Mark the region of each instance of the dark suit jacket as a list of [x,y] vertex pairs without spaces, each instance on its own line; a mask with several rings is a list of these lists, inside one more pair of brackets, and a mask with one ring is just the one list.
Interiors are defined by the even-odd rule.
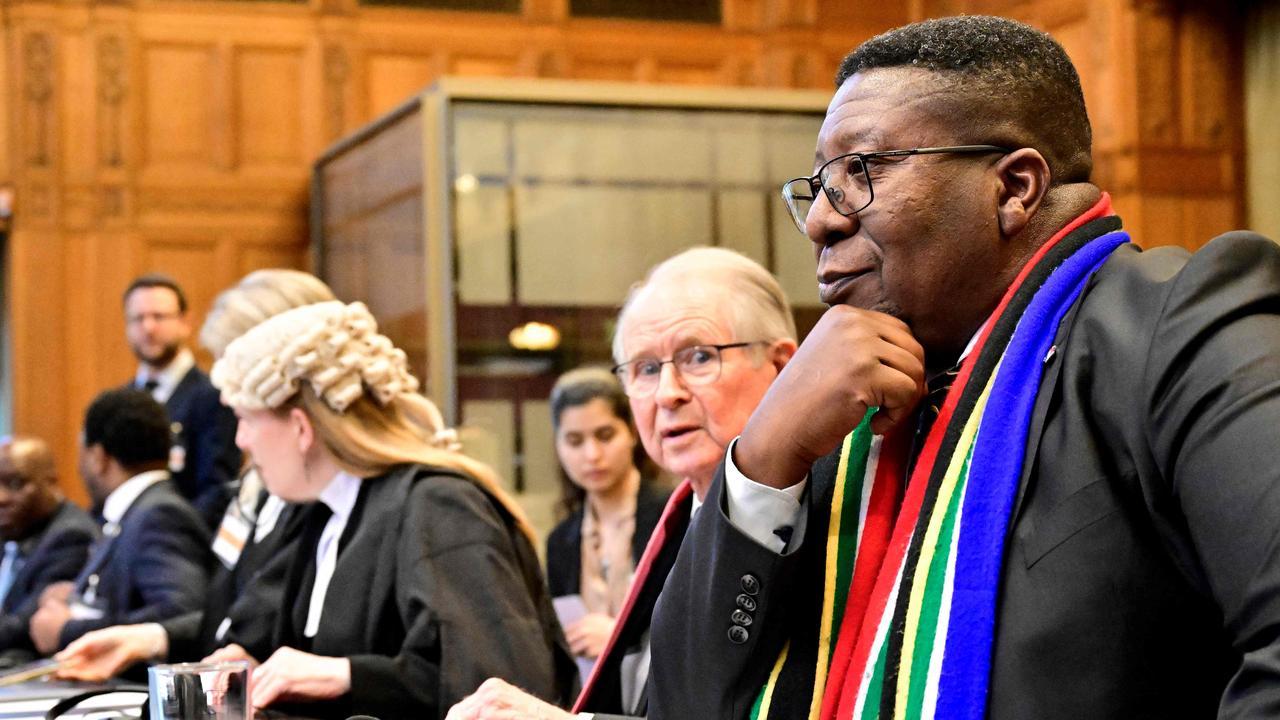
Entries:
[[210,529],[216,529],[230,496],[229,486],[237,478],[241,465],[241,454],[235,443],[237,421],[232,411],[221,404],[218,391],[212,384],[207,374],[194,365],[177,385],[165,404],[171,422],[175,424],[174,442],[182,448],[184,459],[182,469],[175,472],[171,467],[172,479],[180,494],[191,502]]
[[25,560],[0,608],[0,650],[18,649],[34,651],[29,634],[29,620],[37,609],[40,596],[47,586],[56,582],[73,580],[85,564],[91,545],[98,536],[98,527],[84,510],[67,501],[63,501],[46,521],[20,542],[22,556]]
[[516,527],[512,518],[473,482],[447,470],[408,465],[362,482],[359,498],[339,543],[339,556],[325,600],[319,632],[314,638],[302,637],[314,578],[316,545],[326,516],[316,504],[306,510],[302,532],[293,552],[275,632],[275,647],[287,646],[351,660],[351,692],[336,700],[297,706],[290,711],[309,717],[344,717],[359,713],[382,717],[438,718],[490,676],[500,677],[554,703],[567,703],[575,689],[576,669],[557,624],[534,549]]
[[[563,520],[549,534],[546,542],[548,587],[552,598],[576,594],[580,591],[581,573],[581,531],[584,508],[579,510]],[[635,529],[631,539],[632,563],[638,563],[671,493],[671,488],[653,481],[645,481],[640,484],[636,500]]]
[[95,608],[103,611],[102,618],[67,621],[61,633],[58,646],[63,647],[88,631],[115,625],[158,621],[197,609],[204,600],[211,555],[208,535],[203,522],[190,506],[175,490],[169,481],[161,481],[145,489],[123,515],[116,537],[104,537],[92,551],[88,561],[77,578],[77,590],[84,588],[93,574],[97,576]]
[[[1212,241],[1192,257],[1182,249],[1121,247],[1100,269],[1058,329],[1056,356],[1045,370],[1028,437],[1027,461],[1008,536],[998,605],[988,718],[1009,719],[1279,717],[1280,709],[1280,455],[1280,252],[1275,244],[1250,233],[1232,233]],[[799,613],[794,605],[822,583],[813,555],[822,553],[822,540],[809,531],[828,514],[833,473],[815,465],[808,494],[811,525],[801,546],[780,556],[757,546],[729,524],[723,513],[722,479],[713,484],[712,500],[696,519],[654,616],[650,717],[744,718]],[[757,577],[760,597],[747,643],[728,640],[729,615],[747,574]]]
[[639,647],[650,626],[653,609],[675,560],[688,526],[694,497],[690,486],[686,481],[674,491],[660,516],[661,522],[655,520],[655,529],[637,567],[637,573],[611,639],[599,658],[575,705],[575,711],[596,713],[598,719],[620,716],[632,710],[623,706],[621,663],[628,653]]
[[[271,531],[257,543],[250,534],[234,566],[228,569],[222,562],[215,561],[202,608],[161,622],[169,639],[168,662],[198,661],[220,647],[233,642],[240,644],[253,656],[265,658],[272,648],[270,639],[283,598],[285,577],[300,528],[301,506],[287,505]],[[230,626],[221,642],[215,635],[225,619],[230,619]]]

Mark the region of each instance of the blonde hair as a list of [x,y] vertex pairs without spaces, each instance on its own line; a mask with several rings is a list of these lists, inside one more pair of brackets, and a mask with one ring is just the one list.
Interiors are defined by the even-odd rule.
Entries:
[[382,476],[394,466],[408,463],[429,465],[458,471],[471,479],[504,508],[532,544],[537,538],[521,507],[504,491],[496,473],[484,464],[460,453],[456,432],[446,426],[437,407],[417,392],[417,380],[409,373],[404,353],[378,332],[376,322],[363,303],[344,304],[336,301],[295,308],[267,319],[231,343],[212,370],[212,381],[221,391],[223,403],[236,408],[284,410],[297,407],[308,416],[322,444],[342,469],[358,477]]
[[695,247],[677,254],[653,267],[643,280],[631,287],[619,315],[611,348],[616,363],[626,362],[624,342],[631,311],[640,297],[663,291],[672,286],[698,287],[720,294],[720,298],[708,298],[709,303],[721,300],[717,304],[726,309],[731,330],[740,341],[770,341],[797,338],[796,327],[787,296],[774,276],[760,264],[738,252],[721,247]]
[[264,269],[250,272],[236,285],[219,294],[207,315],[199,334],[200,343],[216,357],[222,356],[232,341],[269,317],[299,306],[335,300],[333,292],[323,281],[305,272],[287,269]]

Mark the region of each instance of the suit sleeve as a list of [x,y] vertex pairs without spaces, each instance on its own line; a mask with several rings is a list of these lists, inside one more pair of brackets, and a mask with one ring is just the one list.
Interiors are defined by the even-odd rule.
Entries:
[[1220,701],[1220,718],[1280,717],[1280,551],[1280,446],[1276,434],[1280,424],[1280,250],[1269,240],[1243,232],[1217,239],[1195,254],[1174,280],[1151,341],[1143,383],[1151,455],[1164,484],[1147,491],[1170,500],[1176,510],[1172,524],[1184,532],[1171,533],[1175,556],[1194,583],[1210,595],[1220,610],[1224,631],[1240,661]]
[[159,621],[201,608],[206,590],[209,553],[208,539],[202,525],[189,509],[169,504],[159,504],[147,509],[146,515],[137,519],[138,534],[132,538],[122,536],[116,541],[125,543],[130,553],[129,580],[137,595],[136,609],[124,612],[107,613],[102,618],[68,621],[62,631],[60,644],[64,645],[88,631],[116,625]]
[[[780,554],[763,546],[729,522],[725,489],[725,468],[722,464],[708,494],[708,501],[692,519],[675,564],[658,599],[651,626],[652,657],[648,694],[649,717],[658,719],[693,717],[722,718],[744,717],[749,708],[742,706],[751,689],[761,686],[781,648],[788,624],[783,603],[809,544],[803,543]],[[742,593],[756,600],[750,627],[736,629],[730,615],[739,608],[737,598]],[[807,499],[803,512],[813,512],[812,501]],[[814,468],[815,486],[819,467]]]
[[48,539],[42,548],[29,559],[36,573],[29,592],[22,602],[9,613],[0,614],[0,649],[20,648],[33,649],[29,634],[30,620],[38,608],[39,599],[46,587],[57,582],[74,580],[87,561],[89,550],[94,538],[88,528],[70,528]]
[[168,646],[166,660],[170,662],[199,661],[204,656],[198,654],[199,636],[203,615],[202,610],[194,610],[159,622],[166,635]]
[[413,489],[397,551],[396,599],[405,630],[403,643],[395,656],[371,655],[351,656],[352,706],[378,717],[404,716],[411,707],[421,716],[440,715],[491,676],[502,678],[543,698],[554,697],[553,654],[538,619],[537,607],[527,587],[507,529],[481,491],[469,482],[453,478],[420,479]]
[[197,415],[201,418],[200,427],[190,434],[192,446],[188,451],[192,456],[189,461],[193,463],[197,493],[192,502],[200,515],[214,528],[221,517],[228,499],[228,485],[237,478],[241,466],[242,456],[235,442],[237,421],[232,411],[221,404],[217,390],[210,386],[205,388],[200,400],[203,408]]

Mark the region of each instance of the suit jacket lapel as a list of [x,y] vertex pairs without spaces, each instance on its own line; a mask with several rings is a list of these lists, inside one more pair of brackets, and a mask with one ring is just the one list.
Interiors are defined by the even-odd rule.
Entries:
[[1064,317],[1045,362],[1046,366],[1043,372],[1029,424],[1023,465],[1013,507],[1009,517],[1009,530],[1016,524],[1025,498],[1030,490],[1029,484],[1034,481],[1034,471],[1038,458],[1038,452],[1048,414],[1054,402],[1063,366],[1062,349],[1067,343],[1079,309],[1085,297],[1083,292]]
[[637,566],[635,575],[611,637],[596,663],[574,707],[574,712],[580,712],[591,704],[594,699],[617,695],[620,702],[621,689],[619,671],[622,657],[648,626],[656,598],[664,585],[689,524],[693,493],[691,484],[685,480],[673,492]]

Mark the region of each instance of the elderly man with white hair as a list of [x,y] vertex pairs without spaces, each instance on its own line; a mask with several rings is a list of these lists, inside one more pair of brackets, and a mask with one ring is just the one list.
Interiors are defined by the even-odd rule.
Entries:
[[[650,660],[649,623],[655,604],[674,562],[692,514],[698,511],[725,451],[797,347],[795,326],[787,299],[775,278],[755,262],[731,250],[695,247],[658,264],[629,294],[621,312],[613,345],[616,371],[630,399],[639,435],[647,452],[663,468],[681,479],[637,567],[636,575],[610,641],[573,709],[581,717],[644,716]],[[573,718],[572,714],[551,706],[501,680],[491,679],[450,711],[448,720],[496,717]],[[730,500],[729,516],[753,520],[744,530],[764,543],[781,548],[792,529],[778,527],[763,517],[793,517],[799,501],[794,493],[747,485]],[[751,595],[744,591],[736,616],[735,632],[750,633]]]

